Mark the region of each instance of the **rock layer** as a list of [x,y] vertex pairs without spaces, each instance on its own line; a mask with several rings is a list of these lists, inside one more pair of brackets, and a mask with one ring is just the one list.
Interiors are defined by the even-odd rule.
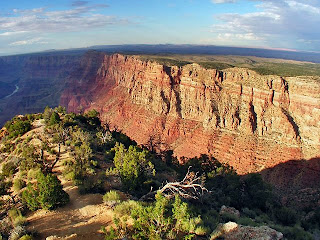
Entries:
[[262,76],[250,70],[239,68],[232,68],[221,71],[203,68],[197,64],[189,64],[182,67],[173,66],[169,67],[153,62],[140,60],[139,57],[115,55],[101,57],[101,62],[88,59],[87,69],[82,69],[81,77],[74,77],[69,79],[68,87],[62,95],[60,103],[66,106],[69,111],[81,111],[87,109],[94,108],[100,111],[102,119],[112,127],[119,129],[139,143],[147,145],[160,150],[173,149],[176,156],[194,157],[202,153],[211,154],[221,161],[229,163],[241,174],[260,171],[291,160],[315,158],[320,156],[320,79],[309,77],[294,77],[286,78],[272,75]]

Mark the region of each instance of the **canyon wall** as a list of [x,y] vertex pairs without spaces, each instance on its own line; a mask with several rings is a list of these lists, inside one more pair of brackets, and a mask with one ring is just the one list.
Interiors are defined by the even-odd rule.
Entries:
[[315,77],[296,77],[262,76],[250,70],[239,68],[233,68],[220,71],[203,68],[197,64],[191,64],[180,67],[167,67],[154,62],[140,60],[138,57],[115,54],[110,56],[99,56],[99,60],[94,60],[94,55],[86,59],[87,64],[78,75],[68,79],[67,88],[61,96],[60,103],[67,107],[69,111],[80,111],[93,108],[99,111],[103,120],[112,127],[122,131],[139,143],[161,150],[173,149],[176,156],[194,157],[202,153],[211,154],[221,161],[229,163],[241,174],[260,171],[291,160],[308,159],[320,157],[320,80]]

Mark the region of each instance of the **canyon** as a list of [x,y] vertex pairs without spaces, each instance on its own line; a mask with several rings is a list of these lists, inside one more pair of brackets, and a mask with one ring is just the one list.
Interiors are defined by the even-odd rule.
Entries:
[[42,111],[47,106],[55,106],[59,104],[59,100],[65,84],[64,83],[66,78],[73,72],[80,62],[81,57],[78,55],[65,54],[61,53],[57,55],[52,54],[40,55],[34,54],[14,56],[2,57],[0,59],[0,127],[9,119],[18,114],[36,113]]
[[61,104],[70,111],[79,112],[95,109],[99,111],[101,119],[111,128],[121,131],[137,142],[157,151],[172,150],[174,155],[183,163],[185,157],[195,157],[201,154],[210,154],[220,161],[231,165],[240,174],[255,172],[261,172],[273,182],[277,181],[278,185],[285,187],[297,177],[304,186],[314,185],[320,177],[320,78],[315,76],[284,77],[273,75],[261,75],[251,70],[235,67],[221,70],[207,69],[195,63],[180,66],[164,65],[132,55],[108,54],[96,51],[89,51],[85,53],[66,53],[2,57],[0,63],[0,79],[7,91],[5,96],[10,95],[16,87],[17,91],[9,97],[0,99],[0,120],[1,124],[15,115],[42,111],[46,105],[53,107]]
[[[315,179],[319,178],[320,166],[319,161],[305,161],[311,159],[320,159],[320,79],[316,77],[283,77],[271,75],[260,75],[250,70],[242,68],[231,68],[223,70],[206,69],[197,64],[188,64],[182,67],[172,66],[164,66],[155,62],[142,60],[137,56],[124,56],[119,54],[100,56],[101,64],[97,64],[94,54],[85,57],[81,72],[68,79],[65,90],[61,93],[60,104],[75,112],[95,109],[100,112],[101,119],[110,127],[121,131],[139,143],[159,151],[172,150],[182,163],[185,157],[195,157],[201,154],[210,154],[222,162],[230,164],[240,174],[265,171],[285,163],[292,164],[293,169],[299,169],[297,176],[303,171],[312,171]],[[310,183],[310,175],[304,174],[306,184]],[[284,187],[291,177],[283,176]],[[271,178],[274,174],[265,173]]]

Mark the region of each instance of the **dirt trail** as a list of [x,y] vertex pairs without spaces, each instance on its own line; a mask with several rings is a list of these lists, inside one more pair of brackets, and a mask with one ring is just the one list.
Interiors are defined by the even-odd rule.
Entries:
[[71,181],[68,181],[63,177],[62,172],[63,167],[61,165],[65,158],[70,158],[69,154],[63,147],[60,160],[53,170],[53,171],[61,181],[65,191],[70,195],[70,202],[65,206],[52,211],[43,210],[39,210],[33,213],[28,216],[28,230],[38,233],[36,239],[43,240],[50,236],[56,236],[47,239],[53,240],[56,239],[88,240],[86,239],[97,240],[104,239],[104,236],[100,230],[102,226],[106,226],[111,223],[113,214],[112,211],[103,204],[102,198],[102,194],[92,194],[80,195],[78,191],[78,187],[74,186]]

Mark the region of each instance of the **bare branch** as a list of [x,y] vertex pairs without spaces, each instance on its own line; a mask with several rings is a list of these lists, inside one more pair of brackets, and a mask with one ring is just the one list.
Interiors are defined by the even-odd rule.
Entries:
[[209,191],[204,187],[204,185],[202,181],[201,183],[201,179],[198,175],[198,173],[195,173],[190,171],[191,167],[189,167],[187,173],[181,182],[172,182],[166,183],[163,187],[156,191],[150,192],[147,194],[141,197],[140,200],[144,201],[154,197],[157,192],[158,192],[162,193],[165,197],[169,198],[173,198],[176,194],[183,198],[188,199],[199,199],[204,193]]

